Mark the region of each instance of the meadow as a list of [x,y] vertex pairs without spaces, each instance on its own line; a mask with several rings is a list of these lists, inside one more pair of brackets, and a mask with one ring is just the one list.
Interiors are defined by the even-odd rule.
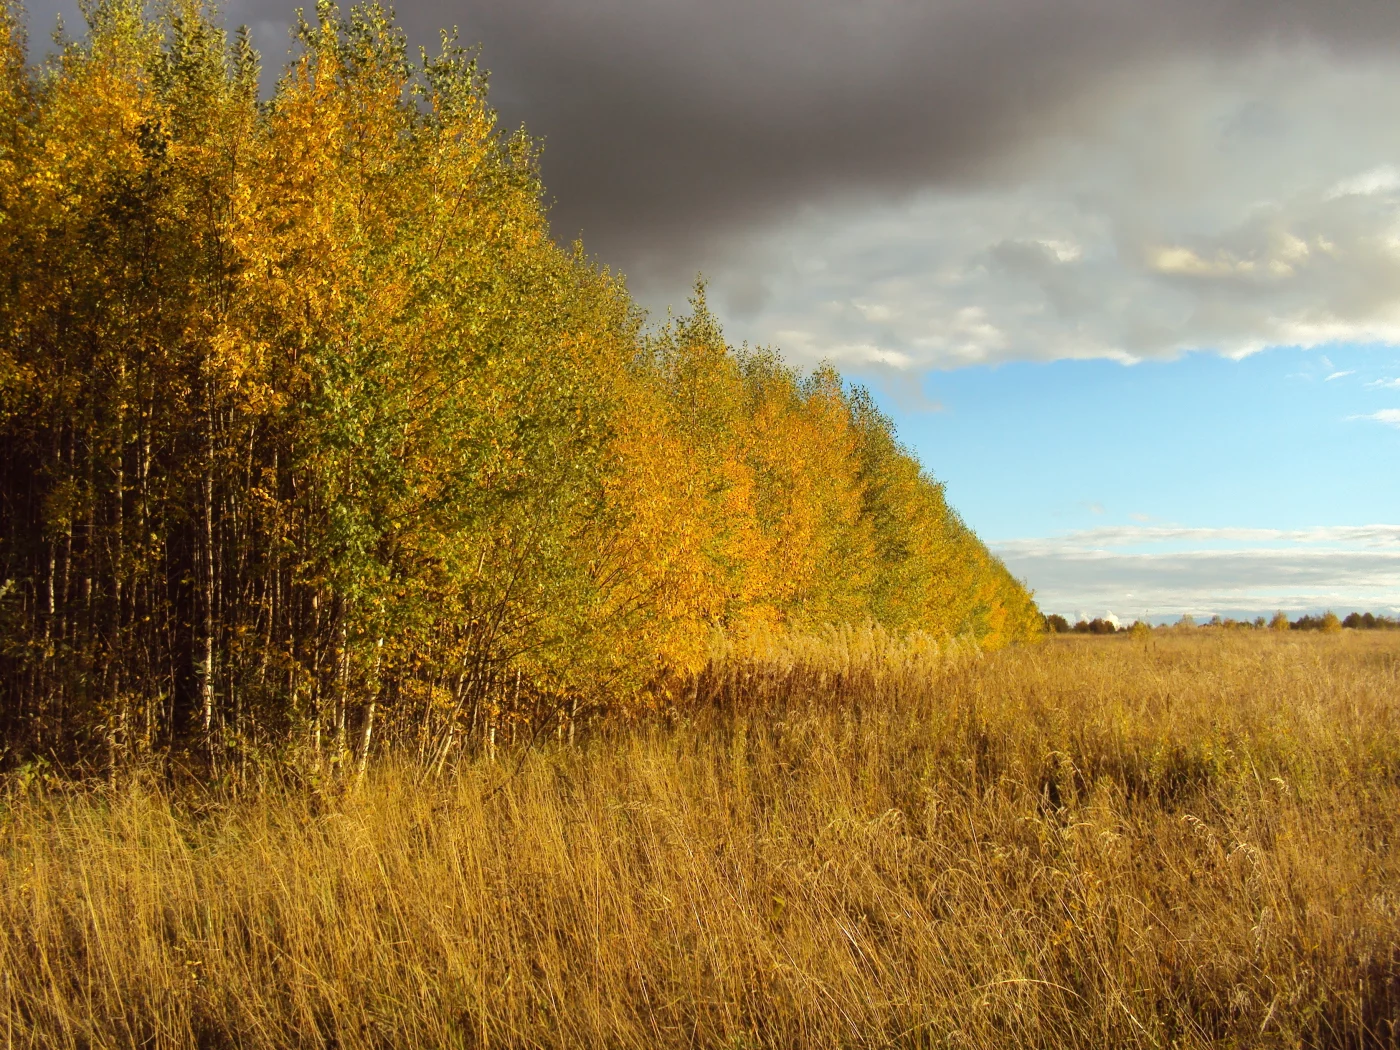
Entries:
[[94,787],[11,776],[0,824],[0,1037],[8,1047],[1206,1047],[1387,1047],[1400,1041],[1400,638],[1388,632],[1240,632],[1198,629],[1112,637],[1061,637],[995,652],[896,644],[878,630],[721,652],[666,711],[593,722],[572,743],[549,734],[528,749],[502,747],[438,772],[389,755],[358,782],[264,775],[218,786],[175,786],[135,771]]
[[0,0],[0,327],[0,943],[0,1035],[4,1048],[752,1047],[1396,1046],[1399,1009],[1400,632],[1185,629],[1047,638],[1032,594],[962,520],[871,395],[826,365],[802,372],[773,348],[730,345],[699,281],[689,311],[652,325],[615,271],[552,235],[536,140],[498,124],[477,54],[450,35],[415,59],[392,13],[373,1],[293,19],[291,52],[271,88],[247,30],[227,31],[213,3],[98,0],[82,5],[86,29],[36,60],[18,2]]

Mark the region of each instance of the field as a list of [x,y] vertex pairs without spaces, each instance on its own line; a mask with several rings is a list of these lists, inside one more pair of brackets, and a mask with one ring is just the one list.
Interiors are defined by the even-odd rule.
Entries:
[[0,1039],[5,1047],[1010,1047],[1397,1046],[1400,1033],[1400,636],[1193,630],[1135,638],[1060,638],[987,656],[882,651],[853,634],[779,659],[739,659],[708,672],[674,715],[590,728],[572,747],[553,739],[525,754],[504,750],[435,779],[408,765],[381,764],[360,784],[338,789],[269,779],[236,792],[174,791],[139,778],[87,789],[13,781],[0,820]]

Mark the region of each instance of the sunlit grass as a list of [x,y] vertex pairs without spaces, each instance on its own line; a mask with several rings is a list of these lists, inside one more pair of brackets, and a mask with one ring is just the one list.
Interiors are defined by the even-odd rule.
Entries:
[[383,764],[355,789],[259,785],[237,798],[165,791],[140,780],[104,789],[14,788],[0,824],[0,1037],[7,1047],[866,1046],[1394,1046],[1400,1038],[1400,637],[1197,632],[1064,640],[983,657],[924,648],[902,655],[859,633],[779,647],[734,646],[672,715],[629,726],[596,726],[572,749],[551,740],[520,763],[506,750],[434,781],[410,765]]

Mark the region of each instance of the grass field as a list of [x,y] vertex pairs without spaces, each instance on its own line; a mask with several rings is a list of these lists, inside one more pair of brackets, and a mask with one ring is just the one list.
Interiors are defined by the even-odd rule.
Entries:
[[856,645],[730,663],[706,677],[682,714],[638,725],[595,725],[572,749],[553,742],[523,758],[503,752],[433,781],[385,761],[358,787],[337,792],[266,784],[239,797],[161,791],[140,781],[100,788],[12,787],[0,821],[0,1041],[7,1047],[1010,1047],[1397,1046],[1400,1036],[1400,640],[1392,633],[1194,632],[1064,639],[984,657],[881,653]]

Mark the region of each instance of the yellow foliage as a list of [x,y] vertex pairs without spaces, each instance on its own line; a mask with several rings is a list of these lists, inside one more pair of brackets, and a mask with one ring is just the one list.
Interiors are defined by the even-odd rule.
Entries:
[[698,289],[691,314],[648,333],[621,279],[550,239],[531,140],[501,134],[473,57],[447,40],[439,57],[409,62],[401,33],[381,8],[318,6],[270,100],[258,103],[258,60],[242,33],[230,41],[197,1],[179,0],[155,19],[135,0],[99,0],[89,10],[89,33],[41,77],[27,72],[13,16],[0,20],[0,247],[15,265],[0,298],[0,421],[7,450],[0,515],[17,584],[0,608],[9,641],[0,656],[10,729],[38,749],[99,741],[112,755],[191,745],[214,757],[305,740],[330,762],[366,761],[376,726],[442,756],[524,711],[589,702],[628,703],[707,662],[713,632],[814,632],[850,624],[995,648],[1039,635],[1032,599],[959,520],[865,394],[825,367],[803,377],[771,351],[730,348]]

